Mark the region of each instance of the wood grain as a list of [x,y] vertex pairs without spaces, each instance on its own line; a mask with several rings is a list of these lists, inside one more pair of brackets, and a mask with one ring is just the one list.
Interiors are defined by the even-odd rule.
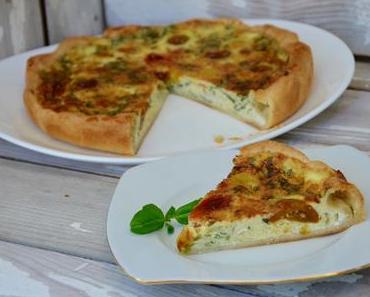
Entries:
[[104,17],[102,4],[101,0],[66,0],[62,1],[54,0],[45,0],[46,13],[47,17],[47,29],[49,41],[50,44],[56,43],[68,36],[98,34],[102,32],[104,24]]
[[0,0],[0,59],[15,54],[44,45],[44,41],[40,7],[39,4],[39,0]]
[[370,55],[370,2],[367,0],[356,0],[352,1],[342,0],[322,1],[316,0],[310,1],[298,0],[287,0],[283,1],[267,0],[258,1],[250,0],[198,0],[178,1],[156,0],[158,1],[146,0],[127,1],[113,0],[106,0],[107,25],[117,25],[131,23],[138,23],[153,24],[165,22],[173,22],[195,17],[226,17],[249,18],[272,18],[285,19],[308,23],[325,29],[334,33],[344,40],[356,54],[366,55]]
[[0,186],[1,190],[0,209],[0,240],[9,241],[61,252],[102,261],[113,262],[106,238],[106,218],[108,209],[116,184],[118,180],[113,178],[42,166],[0,159]]
[[51,167],[60,168],[70,169],[75,171],[91,173],[107,176],[116,177],[120,177],[124,171],[126,171],[130,166],[88,162],[80,161],[72,161],[68,159],[56,157],[51,156],[33,151],[11,143],[0,138],[0,158],[13,159],[33,164],[37,164],[46,165]]
[[122,272],[120,268],[114,265],[70,256],[54,252],[32,248],[0,241],[0,296],[27,297],[63,297],[67,296],[80,297],[128,297],[143,296],[160,297],[187,296],[192,297],[201,296],[210,297],[226,295],[232,297],[250,297],[255,296],[264,297],[268,294],[251,295],[246,291],[230,290],[225,287],[198,285],[189,286],[183,285],[145,286],[136,283]]
[[355,72],[352,80],[350,86],[351,88],[361,90],[365,90],[370,91],[370,63],[360,62],[356,62]]
[[338,101],[321,114],[305,124],[281,136],[282,139],[300,142],[315,143],[328,145],[343,144],[351,145],[369,153],[370,151],[370,123],[368,115],[370,114],[370,92],[347,90]]

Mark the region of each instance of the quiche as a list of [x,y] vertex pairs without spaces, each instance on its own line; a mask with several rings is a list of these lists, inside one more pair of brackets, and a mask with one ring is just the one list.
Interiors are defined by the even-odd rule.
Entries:
[[311,161],[301,152],[284,144],[268,141],[245,146],[241,148],[240,154],[233,159],[234,166],[229,175],[204,197],[189,215],[189,223],[184,227],[177,240],[177,247],[180,252],[186,254],[201,253],[219,250],[262,245],[297,240],[340,232],[365,219],[364,199],[361,193],[353,184],[349,183],[341,172],[332,168],[320,161]]
[[311,85],[313,68],[312,56],[309,46],[300,41],[296,34],[271,25],[249,26],[236,19],[217,19],[213,20],[192,20],[165,26],[127,26],[107,29],[102,36],[69,38],[62,42],[53,53],[35,56],[28,61],[24,98],[25,104],[35,123],[48,134],[59,139],[84,147],[130,155],[135,154],[159,112],[169,92],[194,100],[262,129],[270,128],[292,115],[306,100]]

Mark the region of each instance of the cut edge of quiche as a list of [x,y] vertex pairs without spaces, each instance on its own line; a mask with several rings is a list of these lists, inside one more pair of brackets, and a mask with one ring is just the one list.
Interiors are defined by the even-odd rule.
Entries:
[[348,182],[340,171],[334,170],[322,162],[318,161],[311,161],[302,153],[295,149],[284,144],[272,141],[267,141],[242,147],[239,155],[235,157],[232,172],[219,184],[215,190],[211,190],[192,211],[189,216],[189,223],[183,229],[177,239],[177,246],[179,251],[184,254],[195,254],[227,249],[257,246],[298,240],[337,233],[365,220],[366,216],[363,197],[359,190],[352,184]]
[[[297,34],[281,28],[271,25],[250,26],[251,33],[255,33],[275,39],[286,53],[289,58],[287,65],[290,74],[281,76],[266,88],[254,89],[250,89],[247,95],[242,95],[238,91],[223,87],[208,80],[200,78],[184,75],[180,75],[177,80],[170,87],[175,94],[189,98],[227,114],[241,121],[252,125],[260,129],[266,129],[270,128],[286,119],[290,115],[294,114],[303,104],[307,98],[311,87],[313,75],[313,60],[311,50],[309,46],[299,40]],[[241,22],[233,19],[221,19],[217,21],[226,23],[235,22]],[[191,24],[200,20],[192,20],[185,22]]]

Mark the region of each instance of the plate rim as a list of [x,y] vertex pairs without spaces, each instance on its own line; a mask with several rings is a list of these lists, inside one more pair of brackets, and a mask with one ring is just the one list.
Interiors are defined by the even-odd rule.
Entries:
[[205,280],[201,281],[197,280],[158,280],[159,281],[144,280],[138,277],[136,277],[128,273],[118,262],[115,256],[112,251],[113,257],[118,264],[120,269],[131,279],[139,284],[144,285],[163,285],[176,284],[211,285],[215,284],[216,285],[266,285],[281,284],[296,283],[309,282],[318,280],[322,280],[333,277],[340,276],[356,272],[363,269],[370,268],[370,263],[358,266],[351,269],[337,271],[337,272],[326,273],[324,274],[319,274],[307,277],[302,277],[270,281],[256,280],[242,280],[244,281],[236,280],[221,281],[213,280]]
[[[254,24],[258,24],[269,23],[273,25],[285,24],[288,26],[293,25],[297,25],[328,34],[342,46],[344,51],[350,62],[351,69],[348,70],[339,87],[326,99],[322,101],[319,105],[300,117],[285,125],[283,124],[287,121],[294,115],[292,115],[282,123],[278,124],[278,128],[272,129],[272,131],[266,130],[252,139],[246,139],[237,143],[219,147],[194,149],[184,152],[176,152],[155,156],[114,156],[101,156],[70,152],[59,149],[51,148],[23,140],[16,137],[0,131],[0,138],[22,147],[33,151],[51,156],[80,161],[109,164],[124,165],[133,165],[140,164],[176,155],[180,155],[190,152],[192,153],[204,151],[215,151],[235,149],[239,148],[244,145],[274,138],[287,132],[299,126],[312,119],[318,115],[339,99],[350,83],[355,71],[355,60],[352,52],[344,41],[332,33],[321,28],[309,24],[287,20],[270,18],[239,18],[242,22]],[[51,49],[57,45],[50,45],[12,56],[0,61],[0,66],[3,61],[42,50]],[[92,154],[95,151],[91,150]]]
[[[325,273],[321,273],[304,276],[278,279],[272,280],[266,280],[260,279],[256,280],[246,279],[224,280],[208,278],[200,280],[182,278],[164,280],[159,277],[159,280],[151,279],[145,279],[133,274],[129,273],[118,260],[111,240],[112,237],[111,232],[113,232],[110,227],[112,218],[112,214],[114,206],[113,199],[120,184],[127,171],[122,174],[114,192],[108,211],[106,225],[107,239],[108,245],[115,260],[120,269],[130,278],[140,284],[145,285],[179,284],[208,284],[231,285],[255,285],[278,284],[295,283],[313,281],[326,278],[344,275],[368,268],[370,267],[370,258],[368,263],[363,264],[351,267],[352,268],[338,270]],[[352,146],[348,145],[339,144],[337,145],[332,145],[324,147],[306,147],[302,149],[303,153],[310,151],[320,152],[335,149],[350,150],[354,153],[364,156],[369,159],[369,157],[363,152]],[[180,156],[176,155],[169,158],[154,161],[150,164],[158,163],[164,161],[169,161],[174,158],[184,157],[184,155]],[[222,152],[218,151],[211,151],[214,153],[221,153],[221,154],[238,152],[236,149],[231,151],[226,151]],[[191,157],[193,155],[197,155],[200,153],[195,152],[186,154]],[[150,163],[147,163],[133,168],[145,167]]]

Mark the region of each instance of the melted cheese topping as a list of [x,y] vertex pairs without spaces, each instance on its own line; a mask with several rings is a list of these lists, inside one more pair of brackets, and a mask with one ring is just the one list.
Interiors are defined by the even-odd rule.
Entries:
[[[288,55],[274,39],[256,32],[250,27],[235,21],[224,22],[210,21],[194,21],[167,26],[142,27],[136,26],[112,29],[103,37],[92,37],[76,41],[75,45],[67,50],[53,63],[40,71],[41,82],[38,89],[38,97],[42,105],[57,112],[66,111],[77,112],[89,115],[97,115],[101,114],[112,116],[126,112],[135,113],[143,117],[150,107],[150,98],[152,93],[159,88],[168,88],[179,94],[191,97],[211,106],[227,112],[239,118],[252,117],[256,123],[263,123],[263,111],[266,106],[253,102],[253,90],[266,88],[279,77],[288,73]],[[186,89],[185,85],[193,85]]]
[[261,217],[266,224],[273,224],[281,220],[285,220],[306,223],[318,223],[321,217],[317,209],[321,205],[326,204],[331,177],[344,181],[342,175],[327,167],[319,170],[297,159],[287,157],[283,154],[264,152],[241,161],[237,161],[230,175],[217,186],[216,190],[210,192],[193,211],[190,216],[190,220],[195,224],[204,222],[213,223],[222,221],[227,222],[238,221],[245,218]]

